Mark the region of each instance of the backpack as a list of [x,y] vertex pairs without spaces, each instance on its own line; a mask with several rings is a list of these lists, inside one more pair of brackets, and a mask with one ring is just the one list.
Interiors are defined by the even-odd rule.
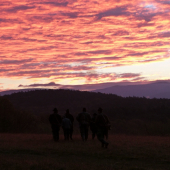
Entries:
[[83,125],[89,125],[89,117],[88,113],[84,112],[83,112],[79,114],[78,117],[78,121]]

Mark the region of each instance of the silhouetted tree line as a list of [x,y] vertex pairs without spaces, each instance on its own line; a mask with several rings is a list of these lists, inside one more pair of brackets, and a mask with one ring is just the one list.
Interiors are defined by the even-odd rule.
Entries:
[[36,128],[37,124],[37,120],[36,120],[35,116],[30,114],[25,111],[20,111],[14,108],[12,104],[11,104],[9,100],[3,97],[0,97],[0,133],[6,133],[10,132],[13,133],[20,132],[18,133],[25,132],[34,132]]
[[112,127],[112,132],[115,133],[138,134],[159,135],[170,135],[170,99],[153,99],[134,97],[128,97],[124,98],[116,95],[91,92],[70,90],[58,89],[60,90],[36,90],[27,92],[23,92],[15,93],[10,95],[6,95],[5,98],[9,99],[14,106],[20,110],[24,110],[34,115],[36,115],[41,125],[38,126],[44,131],[48,131],[46,127],[48,127],[48,117],[54,107],[57,107],[59,111],[59,114],[64,115],[66,108],[70,109],[71,114],[75,116],[81,111],[83,107],[86,107],[89,113],[94,114],[92,113],[97,112],[96,108],[102,107],[104,113],[108,116],[111,121]]

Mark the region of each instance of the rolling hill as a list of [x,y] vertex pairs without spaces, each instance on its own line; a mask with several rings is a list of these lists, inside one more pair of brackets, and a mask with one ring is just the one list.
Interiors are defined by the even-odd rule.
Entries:
[[94,90],[94,92],[99,92],[109,94],[115,94],[124,97],[130,97],[128,96],[134,97],[132,96],[138,97],[155,98],[165,98],[170,99],[170,83],[166,82],[158,82],[149,84],[135,85],[128,85],[122,86],[124,85],[114,86],[107,88],[102,89]]

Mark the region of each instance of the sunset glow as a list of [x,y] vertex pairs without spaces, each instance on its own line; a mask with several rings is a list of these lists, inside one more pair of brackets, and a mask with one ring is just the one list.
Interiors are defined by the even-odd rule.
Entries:
[[28,87],[45,87],[52,88],[58,85],[79,85],[126,81],[137,82],[161,80],[170,80],[170,0],[99,0],[80,0],[5,0],[0,2],[0,90],[11,89],[16,89]]

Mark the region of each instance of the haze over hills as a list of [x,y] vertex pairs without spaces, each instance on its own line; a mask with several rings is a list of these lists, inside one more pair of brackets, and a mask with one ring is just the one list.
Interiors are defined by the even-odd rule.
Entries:
[[168,82],[156,82],[154,83],[149,84],[135,85],[120,85],[114,86],[107,88],[102,89],[94,90],[94,92],[99,92],[109,94],[115,94],[119,96],[125,97],[134,96],[138,97],[155,98],[165,98],[170,99],[170,83]]
[[[99,92],[109,94],[115,94],[119,96],[126,97],[133,97],[133,96],[137,97],[156,98],[165,98],[170,99],[170,81],[156,81],[154,82],[142,84],[139,84],[131,82],[110,83],[93,84],[89,85],[81,85],[69,86],[65,86],[63,85],[61,89],[69,89],[82,91],[86,91]],[[43,89],[47,89],[47,87],[42,86],[38,86],[35,88],[28,88],[16,90],[12,90],[4,91],[0,92],[0,96],[9,95],[14,93],[31,91]]]
[[28,89],[24,89],[14,90],[10,90],[2,91],[0,92],[0,96],[9,95],[13,94],[14,93],[22,92],[26,92],[34,90],[40,90],[37,88],[30,88]]

